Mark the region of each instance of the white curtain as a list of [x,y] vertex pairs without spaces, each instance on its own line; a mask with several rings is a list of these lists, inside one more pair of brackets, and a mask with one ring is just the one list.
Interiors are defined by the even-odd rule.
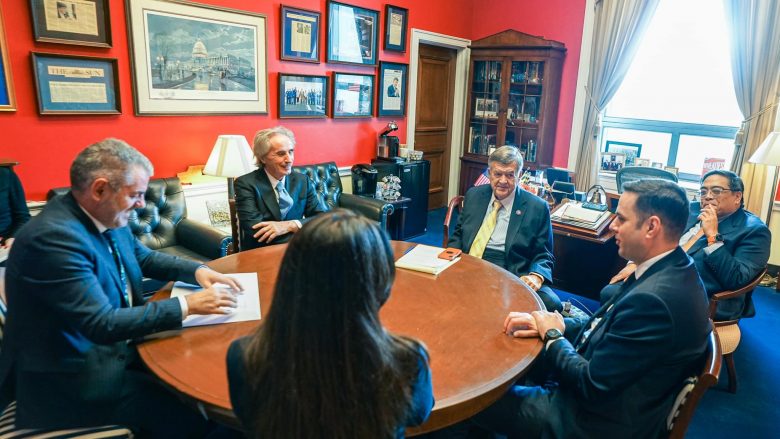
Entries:
[[736,146],[732,168],[735,172],[740,173],[745,183],[745,207],[759,216],[764,205],[764,191],[767,173],[765,165],[754,165],[746,162],[766,136],[773,130],[778,100],[778,85],[780,78],[780,0],[724,0],[726,18],[730,33],[732,74],[738,104],[745,119],[735,141]]
[[586,92],[588,97],[581,134],[576,169],[576,182],[578,190],[586,190],[597,182],[599,165],[599,148],[597,142],[600,131],[599,117],[602,110],[615,94],[631,64],[642,37],[652,18],[660,0],[597,0],[595,6],[595,18],[593,32],[593,42],[590,60],[590,72]]

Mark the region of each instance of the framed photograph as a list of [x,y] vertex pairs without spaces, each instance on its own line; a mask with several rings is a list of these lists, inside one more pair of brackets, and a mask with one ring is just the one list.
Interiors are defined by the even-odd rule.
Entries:
[[109,0],[30,0],[35,40],[39,42],[45,42],[103,47],[112,47],[112,41],[110,25]]
[[333,103],[332,118],[372,117],[374,110],[374,85],[375,77],[370,75],[334,72],[333,99]]
[[679,171],[679,169],[678,167],[668,166],[664,166],[663,169],[675,175],[678,175]]
[[482,98],[475,98],[475,107],[474,116],[477,118],[481,118],[496,119],[498,112],[498,99]]
[[281,33],[280,42],[281,46],[280,51],[280,56],[282,60],[319,63],[319,54],[320,12],[281,5],[281,20],[280,29]]
[[0,5],[0,111],[16,111],[16,104],[13,85],[12,72],[9,62],[7,42],[5,36],[5,29],[3,23],[2,5]]
[[328,0],[328,34],[327,57],[328,62],[370,65],[377,65],[377,43],[379,22],[379,11],[369,9]]
[[325,76],[279,74],[279,118],[323,118],[327,117],[326,111],[327,107],[328,87],[329,78]]
[[378,116],[405,116],[407,89],[408,65],[398,63],[380,62],[379,77],[380,85],[378,95]]
[[408,9],[388,4],[385,8],[385,29],[384,50],[389,51],[406,52],[406,39],[408,24]]
[[121,108],[118,84],[118,72],[116,59],[32,52],[32,61],[36,87],[39,113],[43,115],[104,114],[121,114]]
[[602,152],[601,155],[601,172],[615,172],[624,167],[626,162],[626,156],[624,153]]
[[626,166],[635,166],[635,159],[639,157],[641,153],[642,144],[621,142],[617,141],[606,141],[605,152],[613,152],[624,153],[626,156]]
[[636,157],[634,162],[634,166],[646,167],[650,167],[651,162],[650,159]]
[[136,108],[136,115],[159,115],[182,114],[204,115],[215,114],[264,114],[268,112],[267,48],[266,43],[267,21],[265,15],[175,0],[135,0],[127,2],[128,24]]

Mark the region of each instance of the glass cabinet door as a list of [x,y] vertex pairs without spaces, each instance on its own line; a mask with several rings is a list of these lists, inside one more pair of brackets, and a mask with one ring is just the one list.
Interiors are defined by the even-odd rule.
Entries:
[[512,61],[511,70],[504,144],[511,145],[519,148],[526,162],[535,163],[537,158],[538,136],[538,131],[543,83],[544,62],[530,61]]
[[469,145],[468,152],[480,155],[488,155],[497,145],[499,110],[501,94],[501,77],[502,63],[498,61],[475,61],[473,65],[473,77],[470,113]]

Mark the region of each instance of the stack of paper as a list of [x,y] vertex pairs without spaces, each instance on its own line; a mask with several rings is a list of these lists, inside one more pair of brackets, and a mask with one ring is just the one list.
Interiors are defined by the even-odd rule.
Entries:
[[[197,315],[190,315],[182,322],[182,326],[187,327],[255,320],[260,320],[261,318],[257,273],[235,273],[226,275],[238,281],[245,290],[237,294],[237,308],[229,308],[230,314]],[[202,287],[182,282],[176,282],[171,293],[171,298],[180,296],[184,296],[202,291]],[[226,285],[216,284],[215,287],[230,288]]]
[[555,210],[551,215],[551,220],[584,228],[592,230],[596,230],[611,216],[611,212],[607,211],[600,211],[583,208],[580,203],[569,202]]
[[461,259],[457,258],[451,261],[444,259],[438,258],[438,255],[445,250],[439,247],[435,247],[419,244],[412,248],[395,262],[396,267],[433,274],[437,275],[450,266]]

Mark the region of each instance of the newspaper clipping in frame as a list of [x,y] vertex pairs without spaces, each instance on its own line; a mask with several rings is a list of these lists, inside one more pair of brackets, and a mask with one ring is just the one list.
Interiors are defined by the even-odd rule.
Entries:
[[402,105],[401,96],[403,95],[402,86],[403,71],[396,69],[386,69],[384,72],[382,82],[385,95],[383,100],[382,110],[402,110]]
[[104,69],[90,67],[90,68],[51,65],[47,67],[48,74],[52,78],[61,77],[63,81],[51,80],[48,83],[52,103],[108,103],[108,96],[105,82],[82,82],[78,80],[87,80],[93,78],[105,78],[105,73]]
[[46,20],[46,27],[48,31],[73,33],[85,35],[99,36],[97,13],[97,8],[95,2],[80,0],[44,0],[44,8]]

